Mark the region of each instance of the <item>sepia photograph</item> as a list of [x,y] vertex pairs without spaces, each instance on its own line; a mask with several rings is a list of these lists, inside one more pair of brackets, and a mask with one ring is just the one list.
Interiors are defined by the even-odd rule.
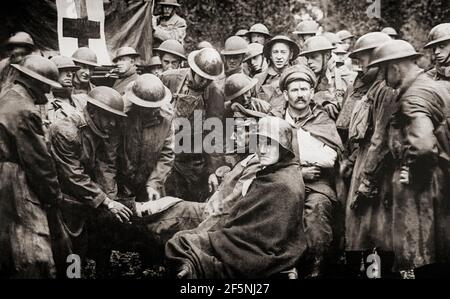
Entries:
[[397,281],[450,278],[450,0],[18,0],[0,2],[0,280],[32,279],[58,281],[84,280],[171,281],[173,294],[229,295],[265,295],[277,293],[276,281],[319,280]]

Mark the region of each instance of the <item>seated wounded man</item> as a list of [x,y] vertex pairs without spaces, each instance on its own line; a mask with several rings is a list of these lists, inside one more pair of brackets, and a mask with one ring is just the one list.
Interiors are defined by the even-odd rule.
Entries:
[[166,258],[171,271],[180,278],[260,278],[272,276],[293,267],[302,255],[306,246],[302,222],[304,187],[301,177],[301,173],[292,148],[292,129],[284,120],[273,117],[264,117],[259,122],[257,155],[260,167],[254,176],[250,176],[245,180],[237,201],[219,221],[204,230],[200,229],[178,232],[166,245]]

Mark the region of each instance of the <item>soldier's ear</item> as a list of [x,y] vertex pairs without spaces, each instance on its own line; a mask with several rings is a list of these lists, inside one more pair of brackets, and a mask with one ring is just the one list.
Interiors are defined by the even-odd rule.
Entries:
[[283,96],[286,102],[290,101],[289,100],[288,94],[287,90],[283,90]]

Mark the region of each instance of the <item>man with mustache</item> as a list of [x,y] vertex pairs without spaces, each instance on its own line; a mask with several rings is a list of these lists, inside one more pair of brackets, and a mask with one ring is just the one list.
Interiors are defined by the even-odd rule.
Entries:
[[129,84],[134,81],[138,78],[136,62],[140,55],[136,51],[136,50],[130,47],[122,47],[117,50],[116,57],[112,60],[116,64],[119,76],[119,79],[116,80],[112,88],[119,92],[123,96],[128,85]]
[[287,68],[280,79],[280,88],[283,92],[287,107],[283,118],[295,129],[293,144],[296,155],[300,158],[301,169],[306,189],[304,214],[305,232],[309,251],[309,272],[304,274],[310,277],[318,277],[324,274],[327,265],[331,260],[333,242],[338,240],[337,231],[335,223],[338,202],[334,185],[335,172],[334,168],[338,153],[342,151],[343,146],[334,123],[325,112],[312,103],[316,81],[315,74],[305,66],[297,65]]
[[279,35],[273,38],[264,45],[263,54],[269,61],[269,66],[266,71],[255,76],[258,82],[255,88],[257,95],[257,97],[268,102],[272,107],[274,111],[279,111],[280,115],[275,116],[281,116],[285,107],[285,101],[282,95],[282,93],[279,87],[279,81],[282,73],[298,56],[300,50],[297,44],[288,37]]
[[0,94],[9,85],[13,83],[16,76],[14,75],[16,74],[11,64],[17,64],[21,62],[24,57],[32,53],[36,48],[32,37],[28,33],[24,32],[17,32],[6,41],[5,46],[6,50],[8,53],[8,57],[0,61]]
[[386,68],[386,83],[399,92],[398,101],[399,105],[392,118],[388,132],[389,141],[388,145],[394,161],[394,170],[392,178],[392,223],[393,249],[395,256],[394,271],[414,270],[417,278],[435,274],[435,270],[443,266],[447,271],[450,260],[450,234],[449,230],[450,210],[448,203],[449,194],[450,152],[449,131],[446,115],[448,101],[450,94],[444,85],[431,79],[415,62],[422,55],[417,53],[412,45],[402,40],[392,40],[381,45],[375,49],[369,67],[378,66]]
[[100,66],[97,62],[97,57],[94,51],[86,47],[83,47],[76,50],[72,55],[72,59],[74,62],[80,69],[76,71],[73,80],[73,84],[74,88],[73,93],[76,94],[87,94],[95,87],[90,81],[91,77],[93,74],[95,68]]
[[182,62],[186,60],[186,55],[185,50],[182,44],[175,40],[165,40],[159,47],[154,49],[154,50],[159,56],[161,60],[162,68],[163,72],[169,70],[173,70],[181,68]]
[[246,55],[243,62],[247,64],[247,68],[249,72],[249,77],[253,78],[258,74],[259,74],[267,70],[268,66],[267,60],[266,59],[263,54],[263,50],[264,46],[258,43],[253,43],[248,46],[248,51]]
[[158,3],[162,9],[162,15],[155,16],[152,18],[153,24],[153,35],[155,39],[156,44],[159,44],[165,41],[170,39],[175,40],[183,44],[186,34],[186,30],[187,26],[186,21],[177,14],[176,10],[180,5],[177,0],[164,0]]
[[[208,193],[208,176],[215,172],[217,168],[223,165],[222,149],[217,148],[208,153],[203,149],[203,144],[195,141],[205,136],[214,133],[209,130],[201,130],[199,124],[203,124],[208,118],[214,118],[223,121],[224,105],[223,87],[216,81],[223,77],[223,63],[220,55],[215,49],[205,48],[201,50],[191,52],[188,58],[189,68],[165,71],[162,75],[162,81],[172,92],[175,111],[175,135],[179,137],[174,147],[180,146],[183,151],[175,155],[174,167],[166,182],[166,191],[168,195],[178,197],[190,201],[204,201]],[[190,130],[182,127],[180,121],[188,120],[190,124]],[[224,136],[216,136],[219,141]],[[185,143],[189,145],[189,149],[184,147]]]
[[347,87],[351,84],[353,73],[344,73],[336,66],[336,62],[332,55],[332,52],[335,48],[327,38],[322,36],[315,36],[306,40],[304,46],[303,51],[299,54],[306,57],[308,66],[315,74],[317,78],[317,85],[315,89],[316,94],[314,100],[319,106],[326,110],[329,115],[333,120],[337,119]]
[[81,112],[87,103],[77,97],[72,97],[73,86],[72,82],[73,82],[74,73],[81,68],[75,65],[71,58],[63,56],[55,56],[50,59],[57,67],[59,71],[59,75],[58,82],[61,84],[62,88],[53,88],[47,107],[47,119],[49,123],[53,123],[59,119],[65,118],[73,113]]

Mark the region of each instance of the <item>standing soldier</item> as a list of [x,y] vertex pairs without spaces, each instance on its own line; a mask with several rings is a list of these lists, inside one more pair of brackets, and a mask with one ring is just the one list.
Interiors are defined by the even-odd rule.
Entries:
[[72,59],[75,63],[75,64],[81,68],[75,73],[73,80],[74,89],[73,94],[87,94],[95,87],[90,80],[93,74],[95,68],[100,66],[97,62],[97,57],[95,53],[90,49],[86,47],[83,47],[76,50],[72,55]]
[[[201,130],[205,119],[212,118],[223,119],[224,105],[223,89],[218,83],[213,81],[223,77],[223,65],[220,55],[215,49],[207,48],[190,53],[188,60],[189,68],[168,71],[162,74],[162,81],[171,91],[174,97],[175,115],[175,127],[177,138],[175,146],[180,146],[183,151],[176,154],[173,170],[166,183],[166,190],[168,195],[175,196],[190,201],[202,201],[206,198],[208,191],[208,178],[218,167],[223,165],[223,158],[221,154],[205,152],[201,141],[203,136],[208,134],[208,130]],[[180,121],[189,120],[191,130],[184,128],[180,131]],[[223,136],[216,136],[216,140],[222,140]],[[183,149],[190,145],[187,152]]]
[[159,47],[154,49],[154,50],[160,57],[162,65],[163,72],[169,70],[173,70],[181,68],[182,61],[186,60],[185,50],[182,44],[175,40],[167,40],[162,43]]
[[309,68],[315,73],[318,81],[317,85],[315,89],[316,92],[314,100],[320,107],[324,108],[332,119],[336,120],[343,101],[343,98],[348,86],[352,84],[354,74],[350,72],[346,73],[342,73],[341,70],[336,67],[336,62],[332,55],[332,50],[335,48],[329,40],[322,36],[315,36],[306,40],[303,50],[300,55],[306,57]]
[[14,68],[12,68],[11,64],[19,64],[24,57],[32,53],[36,48],[34,42],[32,38],[28,33],[24,32],[17,32],[6,41],[5,46],[6,50],[8,53],[8,57],[0,61],[0,95],[5,88],[5,87],[13,83],[15,78],[15,73]]
[[302,48],[305,41],[309,38],[314,36],[318,33],[320,26],[316,21],[312,20],[306,20],[301,22],[300,22],[293,33],[294,34],[298,37],[299,43],[300,48]]
[[445,112],[445,102],[450,96],[449,91],[428,76],[415,64],[415,60],[420,56],[409,42],[401,40],[394,40],[383,44],[374,50],[372,60],[369,66],[385,66],[387,75],[386,81],[390,87],[399,90],[399,108],[391,122],[389,133],[389,146],[394,159],[395,170],[392,179],[393,211],[392,224],[393,248],[395,256],[395,270],[416,270],[416,277],[433,274],[437,263],[450,263],[450,209],[448,204],[449,192],[449,172],[450,154],[449,135]]
[[337,35],[340,39],[343,45],[343,50],[348,52],[349,51],[352,49],[353,38],[356,37],[347,30],[342,30],[336,33]]
[[391,184],[393,169],[393,161],[389,153],[387,133],[389,126],[389,122],[396,109],[397,93],[385,84],[385,71],[376,67],[368,67],[373,52],[376,47],[391,40],[389,36],[380,32],[371,32],[359,38],[350,57],[358,61],[363,70],[359,75],[352,90],[347,97],[337,123],[342,125],[345,121],[343,115],[349,111],[348,122],[340,127],[340,132],[349,132],[347,159],[342,162],[342,175],[351,176],[350,186],[348,194],[345,214],[346,220],[346,253],[347,263],[350,275],[356,275],[360,274],[361,259],[373,253],[374,247],[381,258],[383,276],[391,271],[393,258],[392,249],[392,237]]
[[283,71],[298,57],[300,50],[297,44],[288,37],[279,35],[273,38],[265,44],[263,52],[265,57],[270,61],[268,69],[266,71],[255,76],[256,79],[258,79],[258,83],[255,88],[257,93],[257,97],[270,103],[274,111],[279,111],[283,115],[282,110],[285,106],[285,101],[279,87],[279,80]]
[[266,59],[263,54],[263,50],[264,46],[258,43],[253,43],[248,46],[248,51],[246,55],[245,56],[244,61],[247,65],[247,69],[249,70],[249,76],[253,78],[254,77],[258,74],[259,74],[266,71],[268,67],[268,64]]
[[236,36],[232,36],[226,40],[224,49],[220,52],[223,57],[226,78],[230,76],[237,73],[243,73],[243,64],[245,55],[248,50],[248,44],[243,38]]
[[444,23],[436,26],[430,31],[428,38],[428,42],[425,46],[425,49],[432,49],[435,55],[436,59],[436,64],[435,68],[429,71],[428,74],[429,76],[438,81],[444,81],[448,89],[450,90],[450,23]]
[[167,40],[175,40],[184,45],[184,40],[186,35],[186,31],[187,25],[185,20],[176,13],[176,9],[181,6],[179,5],[177,0],[164,0],[159,3],[162,8],[162,15],[154,16],[152,20],[153,22],[153,35],[156,40],[155,46]]
[[251,27],[247,34],[251,43],[258,43],[262,45],[264,45],[269,38],[270,40],[270,34],[268,28],[264,25],[259,23],[252,26]]
[[51,238],[48,220],[52,211],[61,200],[62,196],[58,183],[56,169],[45,143],[42,123],[39,111],[36,105],[42,105],[48,102],[44,94],[50,92],[50,87],[61,88],[58,82],[58,71],[55,65],[45,58],[35,55],[25,56],[20,65],[12,64],[11,66],[19,71],[16,81],[3,95],[0,99],[0,199],[0,246],[1,250],[0,261],[0,278],[51,278],[55,276],[55,267],[51,244]]
[[115,82],[112,88],[119,92],[122,96],[123,95],[128,84],[136,80],[138,76],[137,72],[136,61],[140,55],[133,48],[129,47],[122,47],[117,50],[116,57],[112,60],[117,66],[119,77]]
[[127,114],[124,137],[124,160],[120,170],[123,175],[124,186],[126,197],[135,196],[137,202],[144,202],[150,200],[155,200],[166,195],[164,186],[166,179],[172,168],[174,159],[174,135],[172,127],[173,110],[170,101],[172,97],[170,90],[155,76],[150,74],[145,74],[140,76],[132,83],[128,87],[124,97],[128,101],[132,103]]
[[308,245],[309,259],[311,266],[307,275],[316,278],[324,274],[327,264],[331,262],[332,246],[333,240],[339,241],[337,228],[335,221],[338,204],[334,183],[336,159],[343,147],[334,122],[329,117],[326,112],[311,104],[314,93],[314,87],[316,83],[316,77],[310,69],[304,66],[291,66],[284,72],[280,81],[280,87],[283,92],[287,108],[283,117],[295,130],[294,142],[294,149],[300,161],[302,174],[306,189],[304,213],[305,233]]
[[61,84],[62,88],[53,88],[51,96],[47,105],[47,119],[50,124],[58,120],[66,117],[74,113],[81,112],[87,103],[80,98],[72,96],[74,71],[75,72],[81,68],[75,65],[71,58],[63,56],[55,56],[50,59],[57,67],[59,71],[59,77],[58,82]]

